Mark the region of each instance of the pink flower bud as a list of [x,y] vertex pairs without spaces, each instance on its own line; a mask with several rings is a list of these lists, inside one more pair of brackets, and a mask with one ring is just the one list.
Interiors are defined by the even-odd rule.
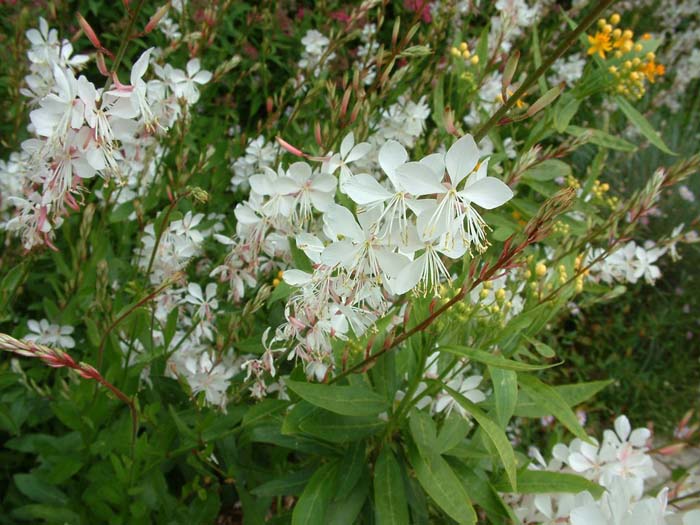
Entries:
[[159,8],[151,18],[145,27],[144,32],[147,34],[151,32],[158,24],[163,17],[167,14],[169,7],[169,2]]
[[78,21],[81,28],[86,35],[90,41],[97,49],[101,49],[102,47],[101,43],[95,32],[86,20],[82,16],[79,12],[77,15]]
[[277,136],[276,139],[280,146],[287,151],[296,156],[301,157],[305,157],[304,153],[299,149],[284,141],[281,137]]
[[106,64],[103,53],[99,51],[96,55],[96,61],[99,72],[103,75],[107,77],[111,76],[110,75],[110,72],[107,67]]

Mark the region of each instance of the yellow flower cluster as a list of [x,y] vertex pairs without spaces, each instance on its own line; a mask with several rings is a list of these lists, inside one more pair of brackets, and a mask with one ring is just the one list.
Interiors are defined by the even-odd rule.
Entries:
[[469,61],[473,65],[479,64],[479,59],[478,55],[472,55],[466,42],[461,42],[459,45],[451,48],[450,53],[456,58],[461,58],[466,61]]
[[572,175],[567,175],[566,180],[567,186],[574,189],[580,189],[581,187],[579,180]]
[[568,235],[570,232],[570,225],[561,221],[556,221],[553,225],[552,229],[554,233],[558,233],[564,235]]
[[[607,54],[611,54],[614,59],[625,59],[620,65],[609,65],[608,71],[616,78],[616,92],[632,99],[639,99],[645,94],[645,79],[654,84],[657,76],[665,75],[665,66],[656,63],[654,53],[650,52],[643,57],[626,55],[642,53],[643,48],[642,42],[634,42],[634,33],[629,29],[622,29],[613,27],[620,23],[620,14],[613,14],[609,20],[602,18],[598,21],[596,34],[588,35],[589,48],[588,55],[597,54],[602,59],[608,59]],[[644,34],[641,39],[647,40],[652,37],[648,34]]]

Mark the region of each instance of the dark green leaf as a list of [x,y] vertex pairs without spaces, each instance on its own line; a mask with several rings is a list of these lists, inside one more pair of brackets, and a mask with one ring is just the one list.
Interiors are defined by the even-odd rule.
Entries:
[[341,386],[300,382],[287,380],[286,385],[289,389],[311,404],[341,415],[354,416],[364,416],[375,415],[387,410],[387,404],[385,399],[374,392],[367,387],[358,385],[348,386]]
[[375,504],[375,518],[378,525],[403,525],[409,523],[408,514],[408,509],[401,468],[393,452],[388,446],[383,446],[375,464],[373,481]]
[[326,511],[333,497],[338,466],[337,462],[333,462],[322,466],[314,473],[296,504],[293,511],[292,518],[292,525],[326,525],[325,517]]

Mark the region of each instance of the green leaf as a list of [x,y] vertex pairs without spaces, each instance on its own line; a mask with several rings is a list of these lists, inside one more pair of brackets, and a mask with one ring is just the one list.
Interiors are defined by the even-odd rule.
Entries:
[[555,159],[549,159],[537,164],[523,172],[522,178],[537,181],[544,181],[553,180],[559,177],[566,177],[572,173],[571,167],[563,161]]
[[626,152],[634,152],[638,148],[630,142],[621,138],[611,135],[600,130],[583,128],[582,127],[570,125],[566,128],[565,132],[577,137],[587,134],[589,138],[589,142],[598,146],[609,149]]
[[517,376],[516,372],[489,366],[489,372],[491,376],[494,392],[496,418],[501,428],[505,429],[515,411],[518,399]]
[[554,388],[541,382],[542,381],[531,375],[521,374],[517,377],[521,387],[530,398],[539,406],[540,406],[562,423],[565,427],[575,435],[585,441],[589,441],[589,439],[569,405]]
[[[589,492],[596,498],[600,497],[604,491],[603,487],[576,474],[520,469],[517,474],[519,494],[558,493],[579,493],[585,491]],[[502,492],[508,492],[509,488],[505,482],[500,483],[496,483],[495,488]]]
[[556,364],[550,365],[532,365],[512,360],[484,351],[463,346],[455,345],[440,346],[440,350],[464,357],[467,357],[472,360],[491,366],[507,370],[522,371],[531,371],[540,370],[556,366]]
[[294,290],[294,287],[283,281],[276,286],[267,301],[268,306],[280,300],[286,299],[291,295]]
[[285,419],[282,430],[283,433],[303,433],[333,443],[346,443],[359,440],[376,433],[386,426],[386,422],[375,417],[343,416],[315,407],[303,401],[291,411]]
[[507,476],[510,481],[513,491],[517,490],[516,467],[517,467],[515,455],[513,448],[503,429],[476,405],[458,392],[448,386],[443,384],[443,388],[448,392],[455,401],[472,415],[486,435],[493,444],[504,467]]
[[409,426],[413,440],[421,454],[428,456],[434,454],[434,445],[436,441],[436,428],[435,423],[431,417],[425,412],[418,410],[413,410],[410,415],[409,420]]
[[309,383],[287,380],[285,384],[291,390],[309,403],[337,414],[349,416],[366,416],[375,415],[387,410],[387,403],[385,399],[368,388],[361,385],[343,386]]
[[339,469],[337,490],[334,496],[336,500],[341,500],[346,498],[354,488],[358,480],[361,476],[366,465],[365,454],[366,446],[364,441],[359,441],[349,444],[346,452],[341,460]]
[[373,481],[375,505],[375,516],[377,525],[403,525],[409,523],[408,508],[402,474],[400,466],[392,450],[387,446],[383,446],[375,464]]
[[546,358],[553,358],[556,354],[554,350],[549,346],[543,343],[532,338],[526,337],[527,341],[534,346],[536,352],[542,356]]
[[322,466],[314,473],[296,504],[292,514],[292,525],[326,525],[325,518],[326,510],[332,499],[335,488],[335,479],[337,474],[338,464],[334,462]]
[[578,110],[580,105],[581,101],[568,93],[564,93],[555,106],[554,110],[553,119],[554,127],[559,133],[563,133],[568,127],[570,122]]
[[69,501],[68,497],[60,490],[55,486],[39,478],[34,472],[30,474],[16,474],[13,476],[14,482],[20,492],[32,500],[41,503],[59,506],[66,505]]
[[344,525],[356,522],[357,515],[361,512],[368,495],[370,483],[368,470],[365,468],[363,478],[357,483],[351,493],[342,498],[338,497],[334,500],[328,508],[326,515],[327,525]]
[[273,399],[267,399],[251,407],[246,413],[241,424],[245,427],[253,426],[281,412],[290,405],[288,401]]
[[293,262],[295,268],[303,271],[309,273],[313,272],[313,266],[311,261],[303,251],[297,247],[296,242],[292,237],[289,237],[289,244]]
[[[574,407],[579,404],[589,399],[611,383],[613,381],[607,380],[602,381],[598,381],[556,386],[552,388],[564,399],[568,406]],[[519,397],[515,411],[515,415],[522,417],[529,417],[531,418],[542,417],[550,414],[526,394]]]
[[453,411],[448,414],[443,423],[434,446],[435,449],[441,454],[449,451],[461,443],[468,433],[471,427],[470,422],[463,417],[457,411]]
[[[460,462],[455,461],[452,465],[453,469],[458,476],[476,504],[483,508],[487,515],[489,524],[494,525],[511,525],[518,522],[511,507],[505,503],[495,488],[491,485],[483,472],[476,472]],[[520,490],[520,479],[519,482],[519,492]]]
[[11,513],[13,517],[32,522],[37,523],[37,520],[44,520],[50,523],[68,523],[66,524],[80,523],[80,516],[69,509],[64,507],[58,507],[52,504],[29,504],[13,509]]
[[661,137],[645,117],[640,113],[625,98],[618,96],[614,98],[620,108],[627,117],[648,140],[655,146],[662,151],[670,155],[677,155],[667,147]]
[[409,452],[410,460],[420,484],[426,492],[445,513],[460,524],[476,524],[477,517],[470,500],[469,496],[452,469],[443,457],[437,454],[426,457],[419,453],[415,447],[410,447]]
[[261,497],[266,497],[286,495],[298,495],[307,484],[312,475],[316,469],[310,468],[289,473],[280,478],[274,479],[263,484],[252,490],[251,494]]

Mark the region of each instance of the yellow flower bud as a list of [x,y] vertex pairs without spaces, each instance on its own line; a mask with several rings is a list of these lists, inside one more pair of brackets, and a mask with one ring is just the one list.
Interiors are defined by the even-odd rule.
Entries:
[[637,44],[634,45],[634,50],[637,52],[641,52],[643,48],[642,44],[637,43]]
[[498,302],[501,302],[505,300],[506,294],[505,290],[502,288],[500,289],[498,289],[495,294],[495,297]]
[[541,262],[537,264],[535,268],[536,275],[539,277],[543,277],[547,272],[547,268],[545,264]]
[[459,46],[460,51],[464,51],[468,50],[468,44],[466,42],[462,42]]
[[616,28],[612,33],[613,38],[617,40],[618,39],[619,39],[622,34],[622,31],[618,28]]
[[473,55],[475,56],[472,56],[470,61],[472,65],[477,65],[479,62],[479,56],[477,55]]
[[479,295],[482,300],[486,299],[489,295],[489,290],[486,289],[482,289]]
[[614,13],[610,18],[610,23],[614,24],[612,25],[617,25],[620,21],[621,18],[619,14],[618,13]]
[[465,60],[470,58],[471,54],[469,50],[465,50],[462,52],[462,56]]

